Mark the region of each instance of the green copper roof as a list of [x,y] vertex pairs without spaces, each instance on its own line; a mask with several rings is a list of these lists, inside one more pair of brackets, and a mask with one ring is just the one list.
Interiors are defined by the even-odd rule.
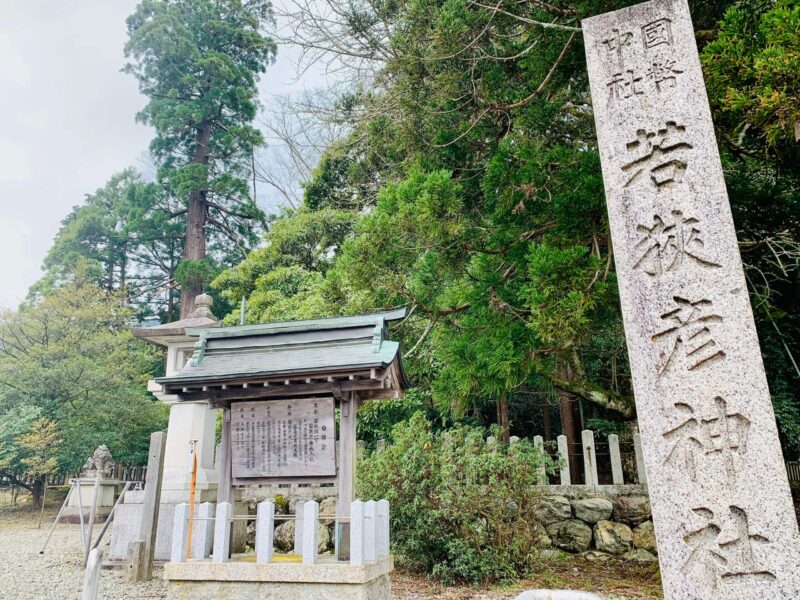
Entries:
[[186,334],[198,337],[193,357],[183,369],[171,376],[155,379],[158,383],[170,386],[203,384],[241,379],[300,374],[341,372],[360,369],[387,368],[395,359],[400,360],[398,343],[387,339],[387,322],[403,318],[406,312],[402,310],[370,315],[216,328],[187,328]]

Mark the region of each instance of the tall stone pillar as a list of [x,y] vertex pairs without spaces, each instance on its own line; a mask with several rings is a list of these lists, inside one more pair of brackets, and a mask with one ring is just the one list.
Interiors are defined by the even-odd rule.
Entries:
[[194,441],[194,447],[197,453],[197,470],[196,487],[198,501],[213,501],[216,495],[210,493],[217,488],[217,473],[214,466],[215,434],[217,411],[209,408],[207,403],[173,403],[170,408],[164,464],[164,472],[162,486],[162,502],[187,502],[191,479],[192,462],[189,445]]
[[[177,397],[164,394],[160,385],[150,381],[148,389],[162,402],[170,406],[155,551],[155,559],[169,560],[175,507],[188,501],[192,475],[192,458],[189,445],[193,440],[197,456],[197,472],[195,501],[198,506],[203,502],[216,500],[217,474],[214,465],[215,437],[217,410],[210,409],[206,402],[190,403],[178,402]],[[185,319],[152,327],[134,328],[133,333],[136,337],[166,348],[165,373],[170,375],[182,369],[193,354],[195,338],[186,334],[186,328],[217,328],[220,324],[211,312],[212,298],[204,294],[197,297],[194,311]],[[129,544],[138,537],[144,491],[129,491],[116,511],[109,555],[110,560],[125,560]]]
[[628,351],[666,600],[751,600],[800,598],[800,542],[769,392],[738,247],[687,0],[654,0],[583,21],[583,31]]

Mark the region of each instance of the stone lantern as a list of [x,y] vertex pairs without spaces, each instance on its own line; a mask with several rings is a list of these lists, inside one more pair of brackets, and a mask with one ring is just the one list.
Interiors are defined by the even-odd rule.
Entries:
[[[151,380],[147,388],[162,402],[171,406],[167,436],[161,497],[161,503],[175,504],[188,501],[191,478],[191,466],[190,444],[194,441],[197,454],[196,498],[198,502],[216,500],[217,474],[214,468],[215,434],[218,411],[210,408],[208,402],[177,402],[177,396],[163,393],[161,385]],[[133,336],[166,348],[166,358],[165,375],[170,376],[181,370],[192,356],[197,338],[187,335],[186,328],[213,328],[222,325],[212,312],[213,298],[206,293],[196,297],[194,310],[184,319],[151,327],[133,329]]]

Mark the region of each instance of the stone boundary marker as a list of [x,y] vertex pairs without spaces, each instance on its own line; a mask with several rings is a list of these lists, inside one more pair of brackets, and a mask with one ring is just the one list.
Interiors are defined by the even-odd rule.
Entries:
[[800,540],[729,205],[687,0],[655,0],[582,21],[584,39],[620,292],[624,323],[666,600],[748,600],[800,598]]

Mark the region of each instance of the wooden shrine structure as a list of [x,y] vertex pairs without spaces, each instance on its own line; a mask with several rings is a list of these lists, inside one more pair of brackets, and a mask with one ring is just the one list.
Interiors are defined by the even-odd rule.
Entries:
[[[223,410],[221,453],[218,462],[217,502],[233,502],[235,486],[281,482],[296,483],[335,483],[337,488],[337,545],[340,560],[347,557],[348,519],[354,492],[356,452],[356,411],[364,400],[400,398],[409,384],[404,374],[399,343],[388,339],[388,323],[405,317],[406,309],[378,314],[230,327],[187,327],[184,334],[195,338],[194,351],[186,366],[169,376],[156,379],[165,394],[176,397],[178,403],[208,402],[211,408]],[[336,440],[336,408],[339,413],[339,436]]]

